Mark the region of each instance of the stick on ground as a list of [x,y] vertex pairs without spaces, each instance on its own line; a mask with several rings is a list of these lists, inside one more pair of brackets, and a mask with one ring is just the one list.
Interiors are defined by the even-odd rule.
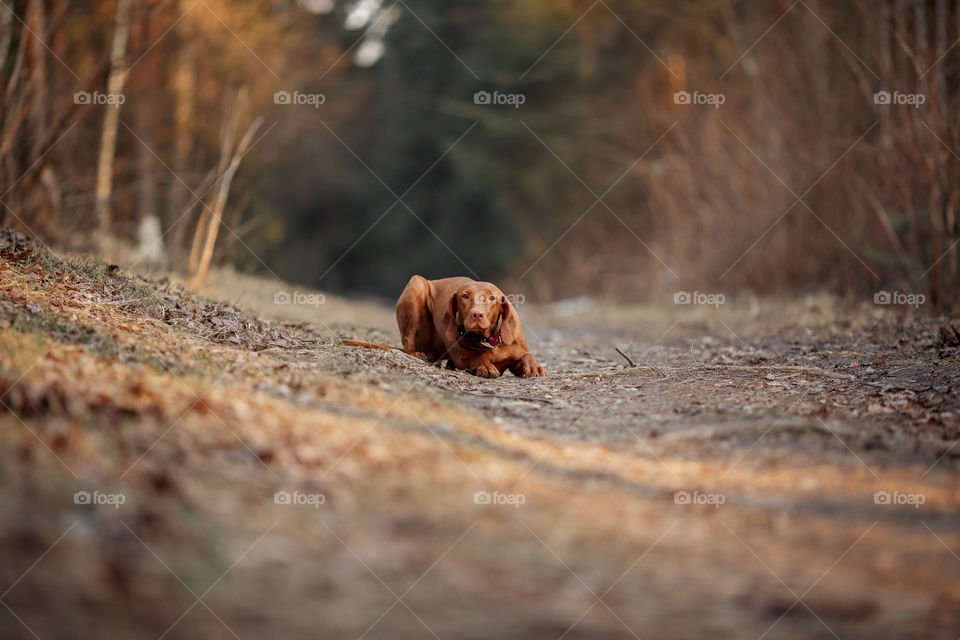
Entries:
[[620,348],[616,347],[614,347],[617,353],[623,357],[629,364],[632,368],[637,366],[630,357],[625,354]]

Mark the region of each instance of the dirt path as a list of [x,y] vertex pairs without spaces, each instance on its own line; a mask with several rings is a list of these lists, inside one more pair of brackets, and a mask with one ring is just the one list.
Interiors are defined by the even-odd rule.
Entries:
[[[748,301],[719,309],[688,307],[601,308],[588,303],[522,308],[530,341],[551,375],[543,380],[486,380],[421,364],[399,353],[352,349],[330,343],[335,335],[395,341],[390,309],[328,297],[321,306],[274,305],[276,284],[225,274],[206,293],[231,304],[210,303],[88,261],[61,262],[28,245],[0,245],[0,379],[4,413],[0,414],[0,637],[72,637],[75,628],[94,629],[101,638],[273,637],[416,638],[957,638],[960,634],[960,402],[957,348],[939,329],[950,321],[815,298],[780,303]],[[76,502],[78,490],[101,500],[123,495],[122,504]]]
[[[521,380],[508,376],[496,381],[421,366],[399,354],[359,353],[356,358],[385,376],[413,376],[447,401],[469,406],[507,431],[550,443],[548,453],[527,463],[541,472],[607,484],[643,500],[724,501],[708,521],[709,536],[731,537],[753,556],[755,543],[767,547],[770,555],[753,558],[773,581],[770,586],[791,596],[824,583],[835,569],[837,590],[823,601],[827,614],[784,604],[783,615],[805,618],[787,638],[809,623],[811,634],[829,636],[833,626],[821,618],[833,615],[842,628],[852,619],[897,620],[896,608],[883,614],[876,598],[876,567],[863,559],[891,553],[876,528],[893,527],[888,539],[909,540],[909,556],[922,552],[931,562],[926,591],[937,573],[947,587],[929,603],[956,598],[960,563],[942,537],[960,535],[960,514],[956,510],[960,428],[960,367],[956,345],[943,339],[939,328],[951,326],[946,318],[886,313],[865,306],[837,309],[834,299],[755,303],[749,310],[671,308],[603,309],[581,300],[582,312],[557,318],[554,307],[530,308],[525,313],[538,356],[552,372],[546,380]],[[743,508],[768,525],[738,533],[724,520],[724,511]],[[600,447],[600,465],[567,448],[583,441]],[[677,522],[677,504],[648,523],[654,529]],[[803,573],[813,568],[821,570],[812,580],[784,584],[780,573]],[[357,327],[353,332],[397,343],[394,330],[374,334]],[[818,535],[784,535],[785,528],[823,528]],[[891,502],[924,500],[922,505],[886,505],[877,491],[889,493]],[[862,545],[858,556],[839,571],[834,564]],[[944,638],[957,636],[957,619],[942,629]],[[701,571],[699,580],[714,584],[724,578]],[[639,477],[631,473],[631,464],[643,467]],[[909,587],[890,603],[912,594]]]
[[[803,300],[756,302],[722,309],[682,307],[602,308],[589,301],[557,306],[525,308],[529,336],[551,376],[544,380],[522,380],[509,376],[493,381],[425,366],[398,353],[354,352],[354,357],[388,385],[394,380],[416,380],[418,392],[469,408],[504,431],[547,443],[546,451],[522,460],[527,469],[579,483],[599,484],[660,507],[644,519],[644,528],[680,537],[685,545],[701,546],[701,565],[669,556],[660,559],[660,571],[695,575],[679,593],[701,593],[700,605],[735,612],[766,637],[899,636],[918,624],[932,637],[955,638],[960,632],[960,617],[949,609],[960,603],[960,546],[957,473],[960,456],[960,363],[949,320],[861,305],[842,305],[828,297]],[[347,325],[331,332],[397,342],[388,309],[377,330]],[[720,586],[743,578],[751,574],[741,600],[724,598]],[[716,564],[725,553],[741,557],[732,576]],[[653,637],[688,625],[667,617]],[[516,449],[504,445],[497,453],[515,457]],[[636,598],[647,601],[651,594],[638,586]],[[692,633],[713,628],[706,618]],[[797,599],[820,600],[819,610]],[[668,593],[660,605],[676,604]]]

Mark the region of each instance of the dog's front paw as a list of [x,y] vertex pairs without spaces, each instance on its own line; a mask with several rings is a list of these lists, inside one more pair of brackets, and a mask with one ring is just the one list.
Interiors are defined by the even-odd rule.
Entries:
[[546,377],[546,372],[545,368],[537,363],[532,355],[528,353],[511,369],[518,377]]
[[473,373],[479,377],[492,378],[500,377],[501,373],[497,367],[489,363],[481,363]]
[[528,365],[524,364],[521,368],[517,377],[546,377],[546,371],[544,367],[538,364]]

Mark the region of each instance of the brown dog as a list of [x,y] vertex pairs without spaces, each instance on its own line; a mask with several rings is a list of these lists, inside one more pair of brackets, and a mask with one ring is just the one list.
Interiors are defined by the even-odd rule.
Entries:
[[[431,280],[415,275],[410,279],[396,305],[396,313],[404,352],[433,363],[448,357],[453,368],[490,378],[498,377],[508,369],[517,377],[538,377],[547,375],[545,369],[537,363],[525,340],[519,315],[503,293],[493,284],[460,277]],[[392,348],[385,345],[345,339],[344,344],[369,347]]]

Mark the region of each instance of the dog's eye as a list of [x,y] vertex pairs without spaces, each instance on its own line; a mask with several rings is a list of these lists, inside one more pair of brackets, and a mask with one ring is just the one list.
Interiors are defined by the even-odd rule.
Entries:
[[465,299],[469,299],[469,294],[467,293],[465,293],[461,296]]
[[495,301],[495,297],[494,296],[490,296],[489,299],[490,302]]

